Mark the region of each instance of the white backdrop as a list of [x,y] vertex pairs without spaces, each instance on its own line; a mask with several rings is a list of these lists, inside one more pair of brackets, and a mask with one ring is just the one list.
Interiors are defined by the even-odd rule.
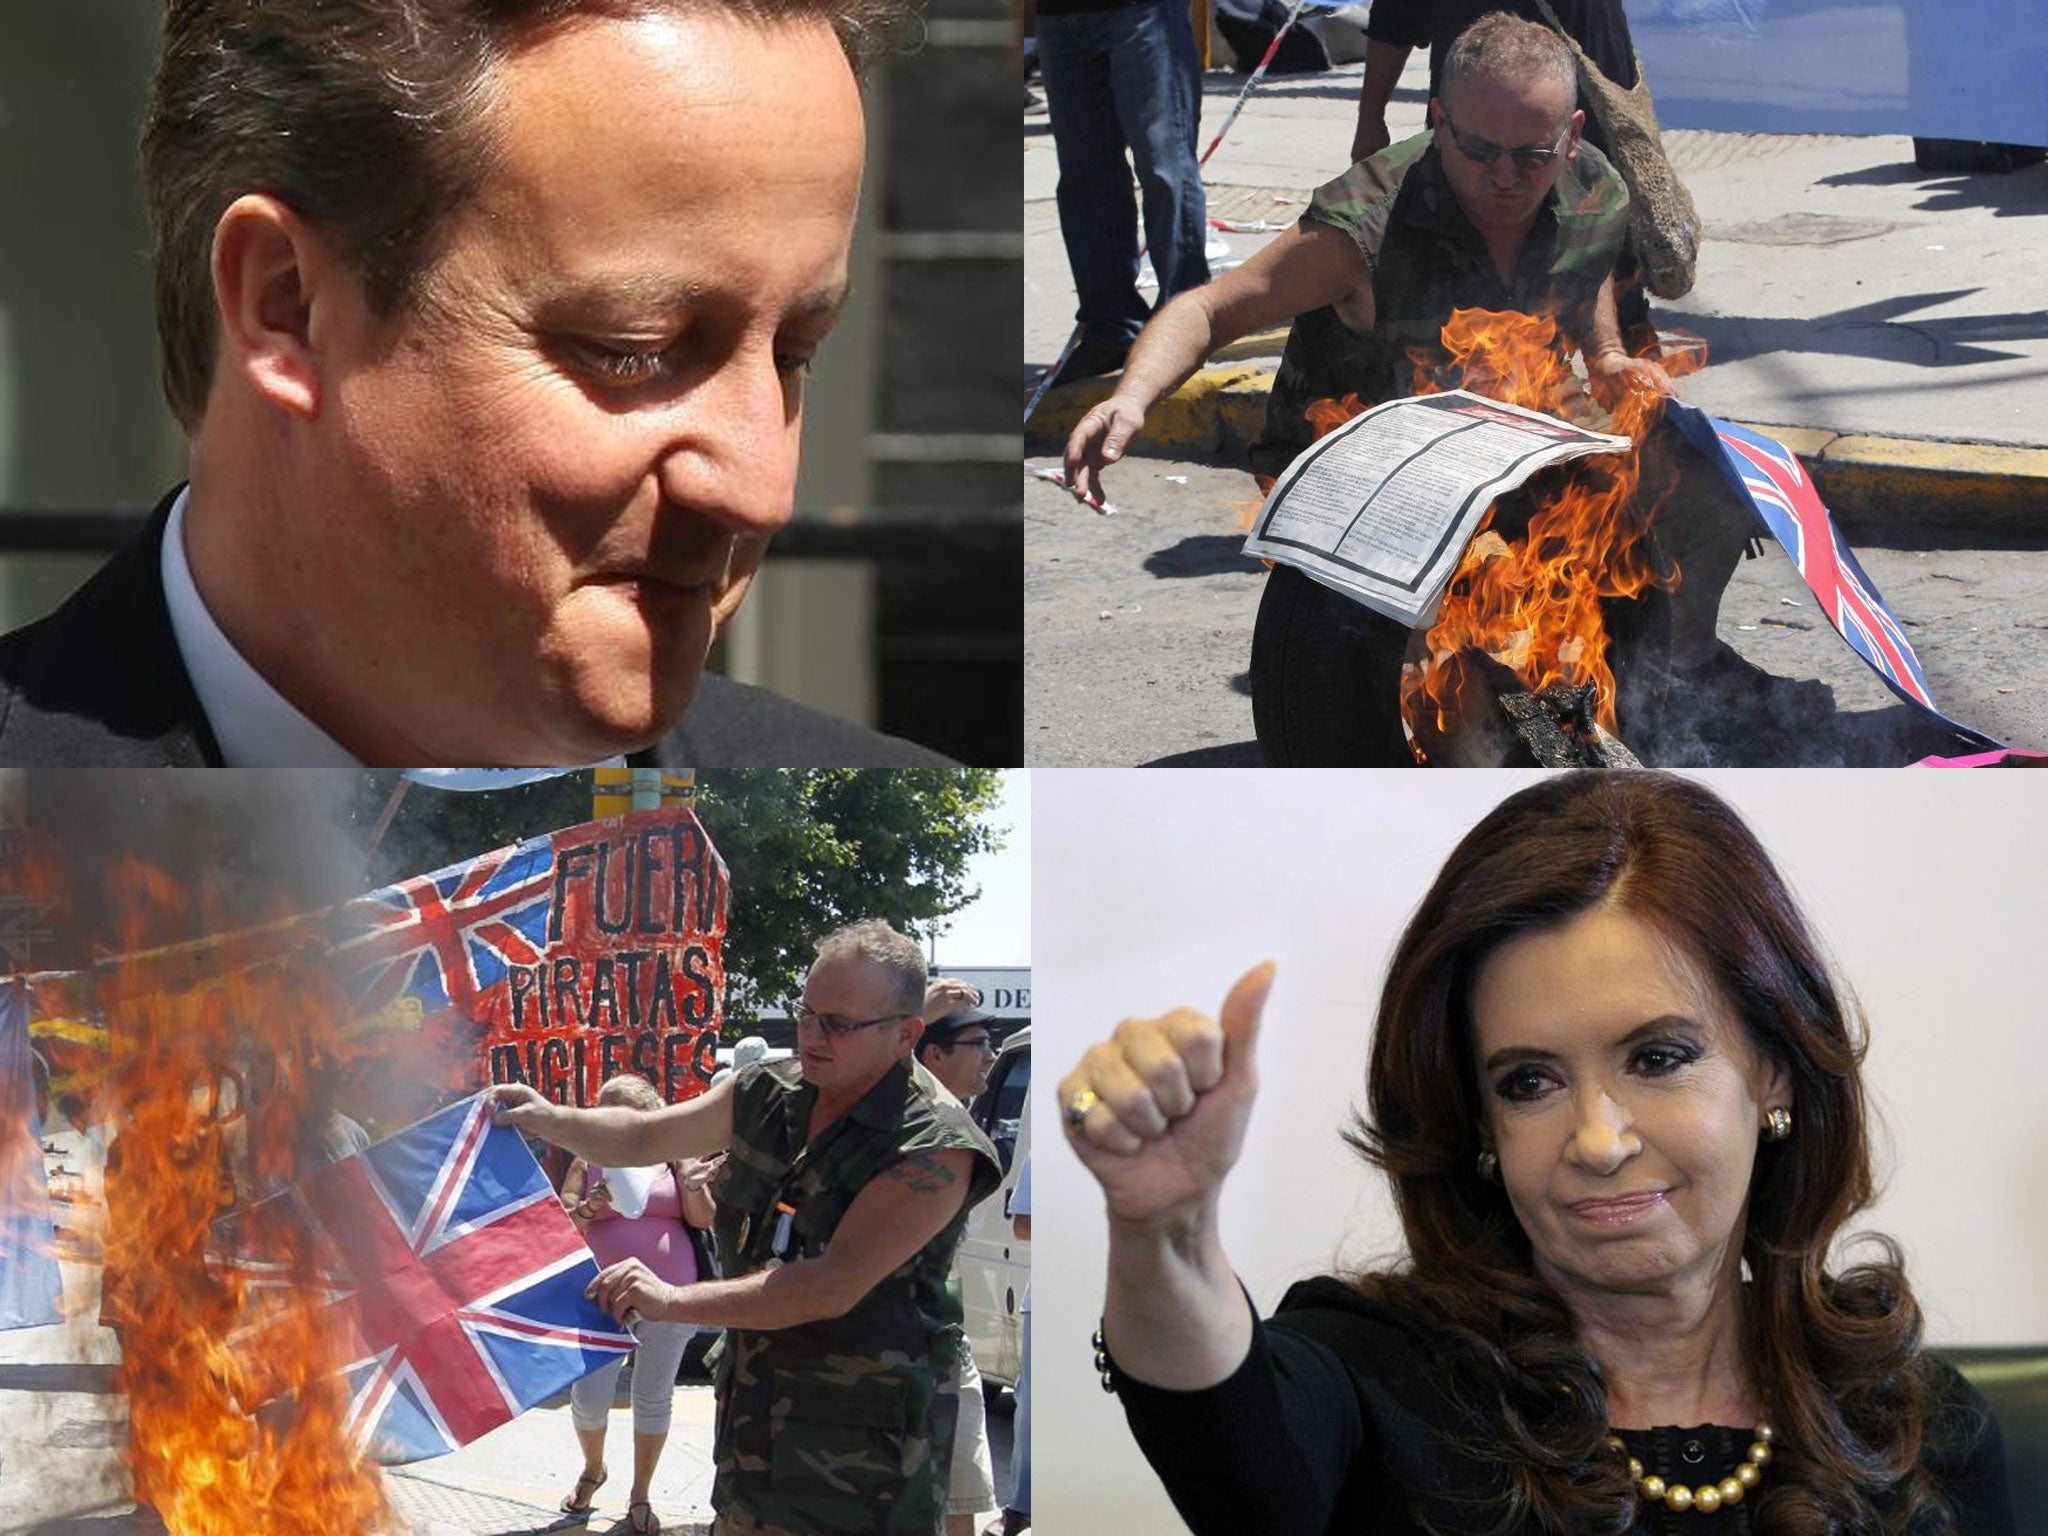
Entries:
[[[1058,770],[1034,775],[1034,965],[1040,1159],[1033,1365],[1034,1516],[1056,1536],[1110,1536],[1183,1530],[1090,1369],[1088,1337],[1100,1307],[1104,1243],[1099,1196],[1060,1135],[1053,1087],[1087,1045],[1120,1019],[1185,1004],[1213,1011],[1231,979],[1267,955],[1280,962],[1261,1043],[1262,1094],[1224,1204],[1225,1244],[1263,1311],[1298,1277],[1398,1251],[1399,1231],[1377,1178],[1340,1143],[1337,1130],[1362,1092],[1372,1008],[1396,936],[1457,838],[1528,775],[1518,773],[1126,771]],[[2025,771],[1749,771],[1699,775],[1743,814],[1771,853],[1868,1019],[1881,1200],[1859,1225],[1900,1239],[1935,1343],[2048,1342],[2048,1219],[2040,1170],[2048,1164],[2048,939],[2042,927],[2048,796]]]

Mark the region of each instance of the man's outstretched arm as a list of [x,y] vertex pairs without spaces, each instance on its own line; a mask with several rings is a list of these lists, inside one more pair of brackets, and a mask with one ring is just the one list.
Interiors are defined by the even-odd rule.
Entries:
[[928,1244],[961,1209],[970,1187],[973,1154],[963,1149],[913,1154],[883,1170],[854,1198],[823,1253],[736,1279],[707,1281],[677,1288],[659,1280],[637,1259],[627,1259],[605,1270],[590,1287],[590,1299],[619,1317],[634,1309],[647,1318],[755,1329],[785,1328],[844,1315],[877,1284]]
[[651,1112],[620,1106],[577,1108],[555,1104],[524,1084],[501,1084],[490,1090],[496,1122],[565,1148],[587,1162],[609,1167],[639,1167],[709,1155],[728,1146],[732,1139],[732,1078],[690,1099]]
[[1135,343],[1115,393],[1084,416],[1066,443],[1066,481],[1077,497],[1092,504],[1102,503],[1101,469],[1120,458],[1154,404],[1185,381],[1212,353],[1238,338],[1349,296],[1354,301],[1345,318],[1356,325],[1362,303],[1366,324],[1371,323],[1370,274],[1360,249],[1347,235],[1324,223],[1311,223],[1288,230],[1244,264],[1211,283],[1181,294],[1158,312]]

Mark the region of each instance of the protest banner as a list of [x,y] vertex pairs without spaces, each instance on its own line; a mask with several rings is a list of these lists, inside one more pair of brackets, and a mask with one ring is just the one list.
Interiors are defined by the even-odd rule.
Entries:
[[671,805],[556,831],[364,895],[327,911],[142,955],[117,956],[87,972],[45,972],[30,978],[30,1043],[44,1066],[45,1091],[63,1117],[83,1124],[111,1045],[105,1020],[117,996],[231,989],[228,978],[284,963],[321,965],[341,992],[338,1055],[359,1100],[378,1102],[386,1124],[401,1124],[490,1082],[526,1082],[560,1102],[590,1103],[605,1078],[626,1069],[648,1078],[671,1102],[700,1092],[713,1074],[725,992],[723,950],[729,887],[726,867],[688,806]]
[[591,1103],[605,1078],[627,1069],[648,1078],[672,1102],[700,1091],[712,1076],[724,994],[723,946],[729,889],[726,868],[689,808],[672,806],[555,832],[362,897],[339,910],[335,958],[359,1017],[372,1029],[409,1035],[425,1048],[425,1058],[475,1068],[465,1085],[523,1081],[560,1102]]

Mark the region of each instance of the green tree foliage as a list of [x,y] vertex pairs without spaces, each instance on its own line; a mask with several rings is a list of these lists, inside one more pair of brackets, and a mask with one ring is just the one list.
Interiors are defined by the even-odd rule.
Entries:
[[[376,888],[436,870],[488,851],[592,819],[592,780],[589,772],[577,772],[523,786],[485,792],[456,792],[410,783],[365,873],[363,888]],[[380,770],[362,775],[348,817],[365,841],[403,778],[398,772]]]
[[742,771],[700,772],[699,817],[728,864],[733,886],[726,949],[728,1034],[743,1033],[762,1005],[795,996],[818,937],[840,924],[868,917],[881,918],[922,937],[979,895],[964,883],[967,860],[980,851],[1001,847],[1002,833],[986,820],[999,792],[999,774],[982,769]]

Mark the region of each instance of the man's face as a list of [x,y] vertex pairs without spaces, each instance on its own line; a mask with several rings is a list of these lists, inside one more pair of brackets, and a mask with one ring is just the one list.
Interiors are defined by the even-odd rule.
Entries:
[[860,1094],[875,1083],[891,1066],[909,1056],[921,1024],[915,1006],[906,1011],[899,1000],[897,981],[887,970],[858,956],[832,955],[815,961],[806,979],[802,998],[805,1010],[840,1025],[851,1024],[864,1026],[833,1034],[823,1024],[799,1017],[797,1048],[804,1079],[826,1094]]
[[926,1065],[945,1087],[964,1103],[979,1095],[986,1086],[995,1058],[993,1038],[985,1024],[971,1024],[961,1030],[950,1044],[933,1046],[926,1054]]
[[[1447,84],[1442,98],[1431,102],[1431,120],[1444,172],[1462,209],[1482,233],[1510,234],[1525,230],[1578,148],[1584,113],[1575,110],[1573,93],[1559,80],[1546,72],[1524,78],[1504,79],[1489,75],[1467,75]],[[1556,148],[1557,153],[1539,165],[1533,152]],[[1507,151],[1524,150],[1524,164]]]
[[390,320],[342,314],[316,481],[301,488],[308,630],[345,694],[346,742],[375,761],[577,763],[651,742],[683,714],[719,626],[738,608],[770,536],[791,516],[803,374],[843,300],[864,148],[858,86],[828,25],[810,20],[749,24],[707,10],[655,17],[577,20],[532,40],[498,70],[497,156],[478,195],[456,213],[414,302]]

